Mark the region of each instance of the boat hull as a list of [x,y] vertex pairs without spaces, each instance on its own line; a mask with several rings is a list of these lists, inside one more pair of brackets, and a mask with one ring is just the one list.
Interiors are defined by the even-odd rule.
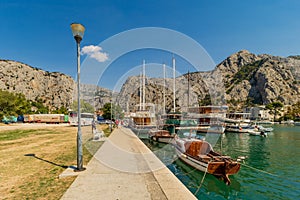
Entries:
[[225,129],[226,132],[242,133],[247,133],[249,130],[248,126],[231,125],[227,125]]
[[[226,172],[227,175],[231,175],[235,174],[239,171],[240,167],[240,164],[237,162],[233,162],[227,163],[222,161],[218,161],[208,162],[201,161],[190,156],[184,153],[183,153],[178,149],[176,149],[176,153],[178,157],[179,158],[184,162],[189,165],[195,168],[200,171],[209,173],[210,174],[217,176],[223,176],[224,174],[224,168],[228,168]],[[227,164],[229,166],[224,166]]]
[[267,135],[268,134],[264,132],[260,132],[255,131],[251,132],[248,132],[249,135],[254,136],[261,136],[266,137]]
[[189,140],[185,139],[181,139],[175,138],[174,144],[178,158],[187,164],[200,171],[211,174],[219,178],[223,179],[228,186],[230,183],[229,175],[235,174],[239,171],[240,167],[240,163],[231,159],[229,156],[223,156],[213,151],[211,145],[205,141],[194,139]]
[[170,144],[168,143],[173,143],[174,137],[174,135],[172,135],[166,130],[151,130],[149,131],[150,139],[153,141],[164,143]]
[[149,138],[152,139],[150,140],[157,142],[169,144],[173,143],[174,137],[169,137],[157,136],[153,136]]
[[186,155],[176,148],[176,153],[179,159],[181,160],[187,164],[200,171],[205,172],[206,172],[207,166],[208,168],[208,163],[200,162],[197,160],[191,157]]

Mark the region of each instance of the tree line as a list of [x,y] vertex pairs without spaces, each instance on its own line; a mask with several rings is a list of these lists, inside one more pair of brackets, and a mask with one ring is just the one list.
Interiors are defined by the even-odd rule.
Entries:
[[[43,105],[43,103],[41,99],[35,100],[37,101],[28,100],[26,99],[24,94],[18,93],[12,93],[7,91],[1,90],[0,91],[0,120],[2,120],[4,116],[8,117],[13,116],[18,116],[26,114],[45,114],[49,113],[49,108]],[[62,107],[52,111],[52,113],[59,114],[67,114],[68,110],[64,107]]]
[[[42,100],[39,99],[35,101],[29,100],[26,99],[24,94],[18,93],[13,93],[6,91],[0,89],[0,121],[5,117],[15,116],[15,117],[26,114],[47,114],[51,112],[48,107],[44,106]],[[116,118],[123,118],[124,115],[120,106],[109,103],[106,103],[103,108],[100,109],[103,111],[103,116],[105,119]],[[81,99],[81,113],[94,113],[95,109],[92,105],[88,103]],[[52,114],[68,114],[68,109],[64,107],[61,107],[51,111]],[[76,100],[71,104],[70,109],[77,112],[78,108],[78,104]]]

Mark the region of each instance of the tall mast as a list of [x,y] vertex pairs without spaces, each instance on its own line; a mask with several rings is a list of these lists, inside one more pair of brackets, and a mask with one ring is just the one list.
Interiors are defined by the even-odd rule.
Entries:
[[175,78],[176,78],[175,71],[175,60],[174,55],[172,59],[173,71],[173,111],[175,114],[176,108],[176,94],[175,96],[176,91]]
[[165,94],[166,80],[165,81],[166,77],[166,73],[165,64],[163,64],[163,114],[167,113],[165,111],[166,103]]
[[188,95],[187,108],[187,113],[189,111],[190,99],[190,73],[188,70]]
[[143,110],[145,110],[145,60],[143,60],[143,105],[142,103],[143,107]]
[[142,72],[140,72],[140,80],[139,78],[140,90],[139,88],[140,96],[139,94],[140,99],[138,100],[140,100],[139,102],[140,104],[139,105],[139,109],[141,112],[142,108]]

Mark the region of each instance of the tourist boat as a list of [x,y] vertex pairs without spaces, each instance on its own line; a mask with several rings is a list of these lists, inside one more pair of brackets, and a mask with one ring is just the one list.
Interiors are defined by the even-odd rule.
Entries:
[[230,183],[229,175],[235,174],[239,171],[240,167],[240,163],[232,159],[228,156],[223,156],[213,150],[212,146],[207,142],[203,140],[192,138],[182,138],[175,136],[173,145],[174,144],[176,151],[176,153],[181,160],[187,164],[203,172],[211,174],[219,178],[223,179],[228,186]]
[[135,106],[139,108],[142,107],[143,109],[138,110],[138,109],[134,112],[130,113],[130,118],[132,119],[135,126],[138,127],[142,128],[147,127],[155,127],[156,125],[155,109],[155,105],[151,103],[144,103],[146,104],[142,104],[142,106],[139,104]]
[[228,106],[219,106],[207,105],[209,106],[189,107],[188,110],[188,114],[190,118],[192,118],[196,119],[198,124],[197,131],[203,133],[216,133],[221,134],[225,132],[224,120],[226,116],[226,113],[228,109]]
[[174,138],[174,135],[171,135],[169,131],[165,130],[157,129],[151,129],[149,132],[149,134],[150,140],[163,143],[172,143]]
[[151,103],[146,103],[146,98],[145,100],[146,94],[146,88],[145,83],[146,85],[145,63],[145,59],[143,62],[143,69],[140,77],[140,81],[139,92],[140,100],[139,104],[136,105],[133,112],[131,112],[129,116],[130,120],[129,126],[136,135],[140,138],[148,138],[148,134],[149,130],[156,127],[157,125],[155,109],[155,104]]
[[[128,125],[131,130],[140,138],[145,138],[143,139],[149,138],[149,137],[148,133],[150,129],[156,128],[156,122],[155,109],[155,105],[150,103],[146,103],[144,104],[140,104],[136,105],[136,110],[135,112],[131,112],[129,116],[130,120]],[[142,109],[138,109],[141,107],[142,107]]]
[[245,133],[249,132],[246,130],[251,128],[250,121],[249,116],[250,118],[250,113],[230,113],[226,114],[225,122],[226,124],[225,131],[228,132]]

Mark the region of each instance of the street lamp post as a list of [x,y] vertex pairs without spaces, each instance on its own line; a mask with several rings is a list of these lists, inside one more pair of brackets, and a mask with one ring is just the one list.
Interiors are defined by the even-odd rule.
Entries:
[[84,34],[85,28],[83,25],[76,23],[72,23],[71,26],[72,32],[77,44],[77,83],[78,103],[78,113],[77,111],[78,117],[78,123],[77,142],[77,167],[76,171],[82,171],[86,169],[84,168],[83,167],[83,156],[82,143],[81,124],[81,118],[80,99],[80,43],[82,39]]
[[110,100],[110,106],[111,106],[110,110],[111,108],[110,112],[111,116],[110,117],[110,133],[112,133],[112,100]]

